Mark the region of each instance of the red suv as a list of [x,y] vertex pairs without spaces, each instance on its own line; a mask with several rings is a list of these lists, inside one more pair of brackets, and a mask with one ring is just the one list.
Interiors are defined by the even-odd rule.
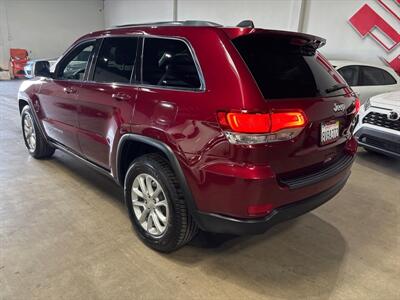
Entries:
[[325,39],[307,34],[241,27],[224,27],[210,22],[187,21],[182,22],[130,25],[85,35],[72,45],[50,70],[48,62],[40,61],[34,65],[35,78],[23,83],[19,92],[19,103],[25,144],[34,158],[48,158],[58,149],[71,154],[111,177],[124,188],[126,203],[132,223],[139,237],[149,246],[163,252],[172,251],[190,241],[198,229],[220,233],[242,234],[261,233],[276,223],[292,218],[312,210],[330,199],[343,188],[349,176],[357,146],[352,134],[359,102],[343,79],[316,49],[325,44]]

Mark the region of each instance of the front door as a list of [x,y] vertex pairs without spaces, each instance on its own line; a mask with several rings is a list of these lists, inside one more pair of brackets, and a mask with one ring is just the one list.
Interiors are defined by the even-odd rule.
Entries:
[[76,133],[78,126],[77,117],[78,103],[77,105],[78,90],[87,71],[88,62],[95,43],[91,41],[77,46],[68,53],[58,64],[54,75],[54,79],[48,79],[47,83],[43,85],[38,95],[44,115],[42,122],[48,136],[53,140],[61,144],[74,151],[79,153],[80,149]]

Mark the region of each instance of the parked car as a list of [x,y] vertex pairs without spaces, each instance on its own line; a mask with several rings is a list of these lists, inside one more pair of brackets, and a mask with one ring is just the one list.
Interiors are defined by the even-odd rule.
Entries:
[[[352,131],[359,102],[345,82],[317,50],[326,41],[320,37],[299,33],[240,27],[225,27],[201,21],[186,21],[121,27],[85,35],[72,45],[50,72],[49,63],[44,61],[35,63],[35,79],[26,81],[19,90],[19,105],[25,145],[34,158],[49,158],[57,148],[74,156],[113,178],[124,188],[126,205],[134,228],[141,239],[152,248],[166,252],[173,251],[191,240],[199,228],[206,231],[235,234],[261,233],[276,223],[304,214],[329,200],[341,190],[348,178],[357,147]],[[81,52],[91,52],[82,65]]]
[[332,60],[331,63],[343,77],[355,92],[358,94],[362,104],[364,104],[370,97],[387,92],[400,90],[400,76],[390,67],[374,65],[350,61],[346,61]]
[[10,78],[12,79],[17,78],[24,78],[24,69],[25,65],[29,59],[28,51],[24,49],[11,48],[10,50],[9,69]]
[[377,152],[390,156],[400,158],[400,91],[396,91],[375,96],[370,98],[361,108],[359,114],[359,121],[355,130],[355,135],[358,141],[358,143],[368,151]]
[[[32,78],[34,77],[33,72],[33,68],[34,64],[38,61],[43,61],[43,59],[39,59],[35,60],[29,60],[26,64],[24,68],[25,79],[26,78]],[[49,62],[50,66],[50,67],[56,63],[57,59],[55,58],[53,59],[48,59],[47,61]]]

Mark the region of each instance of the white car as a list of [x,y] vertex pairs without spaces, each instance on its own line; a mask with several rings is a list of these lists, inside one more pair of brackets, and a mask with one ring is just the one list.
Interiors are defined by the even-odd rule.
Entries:
[[400,91],[396,91],[375,96],[366,101],[364,105],[360,108],[358,119],[354,132],[355,137],[358,141],[359,145],[370,151],[377,152],[390,156],[400,158]]
[[347,61],[331,60],[330,62],[343,77],[359,97],[362,105],[368,99],[373,96],[392,91],[400,90],[400,77],[392,68],[384,66],[374,65],[351,61]]
[[[37,59],[38,60],[29,60],[26,64],[24,68],[25,78],[27,78],[29,79],[34,77],[32,73],[33,71],[33,67],[36,61],[40,61],[44,59]],[[55,59],[45,59],[45,60],[49,61],[50,65],[50,67],[57,62],[57,58],[53,58]]]

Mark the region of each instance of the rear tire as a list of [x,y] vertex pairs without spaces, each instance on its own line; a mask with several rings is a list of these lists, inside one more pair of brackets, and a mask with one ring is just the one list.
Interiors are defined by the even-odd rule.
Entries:
[[[147,154],[136,159],[132,163],[127,172],[125,180],[125,199],[132,224],[137,234],[145,244],[155,250],[162,252],[171,252],[176,250],[190,241],[197,233],[197,226],[189,212],[184,197],[183,193],[178,181],[167,160],[160,155],[156,154]],[[158,195],[153,197],[150,195]]]
[[31,156],[37,159],[48,158],[52,156],[56,149],[50,145],[42,134],[37,125],[30,109],[29,105],[27,105],[22,109],[21,116],[21,123],[23,136],[25,144]]

